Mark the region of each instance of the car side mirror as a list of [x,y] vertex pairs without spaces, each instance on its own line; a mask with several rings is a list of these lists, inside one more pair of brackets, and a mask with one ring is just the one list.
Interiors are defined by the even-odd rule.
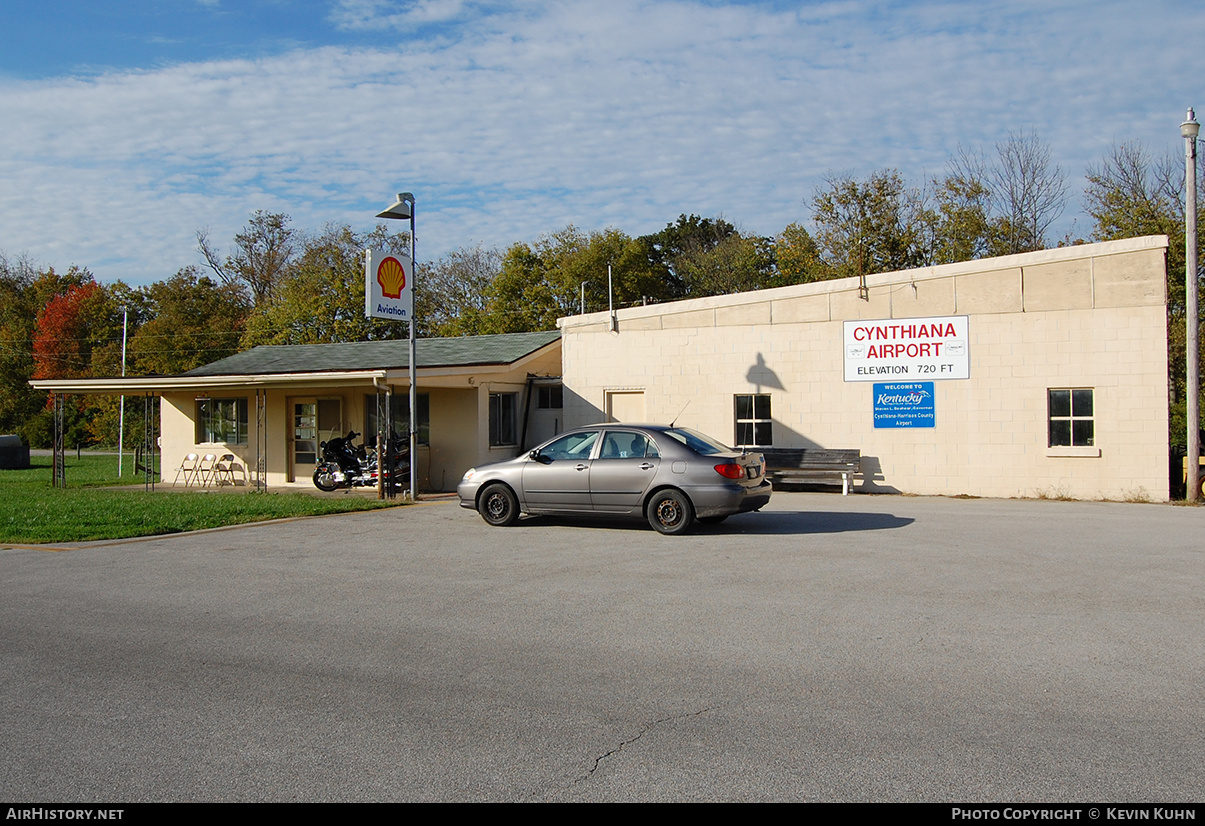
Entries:
[[538,450],[532,450],[529,454],[530,458],[542,464],[552,464],[552,458],[541,454]]

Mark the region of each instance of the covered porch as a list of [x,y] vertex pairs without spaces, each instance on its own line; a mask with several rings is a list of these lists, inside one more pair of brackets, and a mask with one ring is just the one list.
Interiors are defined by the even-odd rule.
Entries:
[[[405,342],[361,342],[341,344],[259,347],[180,375],[102,379],[37,379],[30,384],[61,397],[75,393],[138,396],[159,399],[158,421],[149,430],[161,455],[162,483],[209,482],[221,475],[220,482],[266,489],[310,485],[322,442],[355,431],[358,443],[374,446],[389,427],[404,437],[409,428],[409,369]],[[559,332],[419,340],[418,344],[416,416],[417,448],[415,459],[420,492],[451,492],[469,467],[507,458],[562,429]],[[178,471],[192,462],[198,465],[193,475]]]

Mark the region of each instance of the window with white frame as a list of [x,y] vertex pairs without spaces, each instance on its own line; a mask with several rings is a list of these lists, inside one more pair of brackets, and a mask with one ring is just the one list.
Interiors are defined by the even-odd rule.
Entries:
[[489,442],[491,447],[511,446],[517,444],[517,431],[516,426],[518,393],[491,393],[489,397]]
[[248,401],[246,397],[220,399],[200,398],[196,399],[196,444],[223,443],[229,445],[248,445]]
[[735,428],[734,445],[740,447],[770,446],[773,442],[772,435],[771,398],[769,394],[738,394],[734,396],[735,414]]
[[1090,388],[1048,389],[1048,447],[1094,447],[1094,391]]

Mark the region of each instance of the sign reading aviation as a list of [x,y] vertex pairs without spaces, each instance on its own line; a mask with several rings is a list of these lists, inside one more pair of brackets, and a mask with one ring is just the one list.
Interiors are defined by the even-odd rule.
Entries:
[[966,316],[894,319],[872,321],[844,321],[844,381],[906,381],[969,378],[968,320]]
[[935,415],[934,386],[933,382],[912,382],[910,383],[874,383],[873,388],[873,419],[875,428],[935,428]]
[[366,252],[365,277],[365,315],[369,318],[382,318],[394,320],[413,322],[413,265],[408,256],[395,255],[369,248]]

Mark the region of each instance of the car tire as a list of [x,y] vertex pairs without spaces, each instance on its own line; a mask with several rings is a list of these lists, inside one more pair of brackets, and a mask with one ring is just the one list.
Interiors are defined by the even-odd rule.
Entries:
[[492,484],[483,490],[478,500],[478,510],[483,519],[492,526],[503,527],[513,525],[519,517],[518,501],[510,488],[502,484]]
[[721,523],[728,518],[729,514],[725,514],[723,515],[702,517],[698,517],[699,522],[706,525],[712,525]]
[[313,482],[316,488],[325,492],[331,492],[336,490],[339,485],[335,480],[329,468],[320,465],[315,471],[313,475]]
[[651,526],[660,533],[667,535],[680,535],[688,530],[693,520],[693,508],[688,498],[678,490],[664,489],[656,493],[650,498],[647,508],[647,517]]

